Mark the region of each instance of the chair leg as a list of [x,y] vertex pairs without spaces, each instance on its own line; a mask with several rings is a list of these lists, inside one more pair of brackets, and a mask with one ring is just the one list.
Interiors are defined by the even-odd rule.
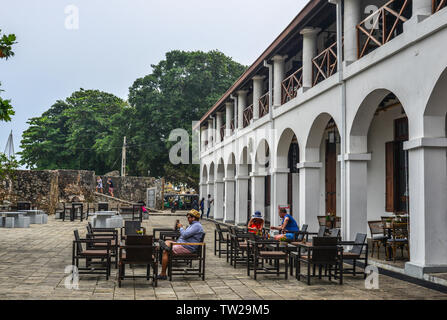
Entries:
[[287,256],[284,260],[285,266],[285,280],[289,279],[288,278],[288,261]]
[[[310,279],[311,275],[310,270],[311,272],[310,268],[311,269],[310,263],[308,263],[308,268],[307,272],[308,270],[307,279],[307,284],[310,285]],[[315,269],[315,264],[313,269],[314,271]]]
[[356,261],[354,258],[353,263],[353,275],[355,278],[356,274]]

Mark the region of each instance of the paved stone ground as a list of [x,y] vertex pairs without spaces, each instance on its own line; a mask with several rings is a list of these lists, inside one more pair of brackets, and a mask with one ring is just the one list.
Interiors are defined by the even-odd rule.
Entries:
[[[343,287],[325,280],[314,280],[310,287],[290,276],[288,281],[272,276],[259,276],[257,282],[246,275],[246,270],[242,265],[236,269],[226,263],[225,257],[220,259],[213,255],[214,224],[207,221],[203,222],[207,237],[206,281],[202,281],[197,277],[176,277],[173,282],[159,280],[159,286],[154,289],[150,283],[144,279],[130,279],[123,282],[122,288],[118,288],[116,277],[116,269],[112,269],[112,278],[107,282],[104,276],[80,275],[79,290],[67,290],[63,284],[67,275],[64,272],[65,267],[71,264],[71,254],[74,229],[79,229],[82,237],[85,233],[87,222],[63,222],[50,217],[48,225],[33,225],[28,229],[0,229],[0,299],[120,299],[155,300],[202,299],[256,300],[263,299],[275,300],[280,299],[447,299],[447,295],[406,282],[385,276],[380,276],[379,282],[380,290],[366,290],[362,276],[353,277],[347,274]],[[168,216],[152,216],[145,224],[150,234],[153,227],[172,227],[178,217]],[[135,268],[133,272],[144,274],[144,268]],[[181,222],[186,224],[186,218],[180,218]]]

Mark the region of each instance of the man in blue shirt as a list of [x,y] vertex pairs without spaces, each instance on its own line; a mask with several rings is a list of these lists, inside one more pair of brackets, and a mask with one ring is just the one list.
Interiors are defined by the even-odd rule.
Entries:
[[[201,243],[204,232],[203,228],[200,222],[200,213],[196,210],[193,209],[187,214],[187,218],[190,225],[188,228],[184,229],[183,225],[177,223],[177,227],[179,230],[180,236],[175,243]],[[166,246],[170,248],[174,254],[180,254],[191,253],[197,250],[199,246],[183,245],[176,245],[172,246],[173,241],[166,241]],[[169,255],[167,250],[163,251],[162,265],[162,269],[160,274],[158,277],[159,280],[167,280],[166,270],[168,265],[169,259]]]
[[282,233],[285,233],[288,240],[293,240],[294,238],[295,233],[293,232],[298,232],[299,230],[297,223],[293,217],[287,213],[286,209],[282,208],[281,208],[279,212],[279,215],[282,221],[280,226],[278,227],[272,226],[271,229],[276,230],[280,230],[280,234],[275,236],[274,239],[277,240],[281,239],[285,235]]

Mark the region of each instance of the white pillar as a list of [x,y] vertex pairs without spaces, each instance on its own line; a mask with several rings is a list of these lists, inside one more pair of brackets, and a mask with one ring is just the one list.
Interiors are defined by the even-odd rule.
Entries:
[[409,172],[410,226],[410,262],[406,263],[405,270],[410,275],[421,277],[423,273],[436,272],[447,272],[447,254],[446,250],[447,238],[447,161],[446,157],[447,143],[447,138],[424,138],[406,142],[404,146],[409,155]]
[[246,225],[247,221],[248,201],[248,184],[250,180],[250,176],[236,176],[236,201],[235,224],[238,225]]
[[299,205],[299,179],[299,173],[292,173],[292,189],[293,209],[293,215],[296,221],[299,221],[300,214]]
[[209,119],[208,122],[208,147],[210,148],[212,147],[214,142],[214,138],[213,134],[214,134],[213,124],[213,120],[211,119]]
[[238,92],[237,90],[238,100],[238,128],[241,129],[243,128],[243,114],[244,110],[247,106],[247,95],[248,91],[246,90],[239,90]]
[[420,21],[425,18],[431,15],[432,13],[432,1],[430,0],[413,0],[412,3],[413,3],[412,8],[412,18],[414,17],[418,17],[417,19]]
[[370,159],[371,161],[371,154],[348,154],[345,156],[346,166],[347,198],[347,207],[346,224],[342,223],[343,239],[350,241],[354,241],[357,233],[362,233],[367,234],[368,229],[367,218],[367,194],[368,190],[367,183],[367,164]]
[[203,198],[207,199],[207,184],[205,183],[200,183],[200,197],[199,201],[200,200]]
[[286,56],[275,55],[272,59],[274,63],[273,64],[273,74],[274,72],[273,79],[273,107],[277,107],[281,106],[282,98],[282,81],[284,80],[285,70],[285,59],[288,57]]
[[217,179],[214,184],[214,214],[213,216],[215,220],[223,221],[224,213],[224,185],[224,181],[222,180]]
[[307,224],[310,232],[317,232],[319,227],[317,217],[319,214],[320,192],[320,171],[322,167],[322,163],[300,163],[296,166],[300,169],[299,175],[300,177],[300,199],[299,203],[300,217],[300,225]]
[[312,80],[313,71],[312,60],[316,55],[317,49],[317,45],[316,41],[318,32],[320,32],[321,28],[315,28],[309,27],[301,30],[300,34],[303,35],[303,89],[312,88]]
[[207,130],[203,127],[200,127],[201,137],[201,150],[202,152],[205,151],[206,145],[205,143],[207,139],[206,134],[207,134]]
[[228,102],[225,104],[226,108],[226,131],[225,133],[226,137],[232,136],[231,135],[231,121],[233,118],[233,102]]
[[[211,199],[214,199],[214,181],[209,180],[207,184],[207,196],[205,197],[206,201],[208,198],[208,194],[211,195]],[[209,217],[212,218],[214,214],[213,211],[214,211],[213,208],[215,205],[215,201],[213,205],[212,203],[210,206],[211,210],[210,209]],[[204,215],[206,215],[206,213],[208,209],[206,206]]]
[[259,119],[260,114],[259,110],[260,106],[259,100],[261,97],[263,93],[263,82],[265,77],[264,76],[260,76],[256,75],[258,76],[253,77],[253,120],[255,120]]
[[278,208],[279,205],[288,205],[288,173],[291,171],[288,169],[274,169],[272,173],[272,196],[273,194],[270,222],[272,226],[278,226],[280,222]]
[[222,140],[221,132],[221,128],[223,125],[223,113],[221,112],[217,112],[216,115],[216,134],[217,136],[215,140],[216,140],[216,144],[220,143]]
[[237,181],[233,178],[226,178],[224,179],[225,185],[225,205],[224,222],[229,224],[233,224],[235,221],[235,181]]
[[252,198],[251,214],[254,214],[254,212],[259,211],[264,215],[269,214],[265,212],[265,177],[268,175],[265,173],[250,173],[251,179],[251,200]]
[[361,20],[361,1],[357,0],[344,0],[344,59],[346,63],[349,63],[357,60],[358,56],[357,43],[357,31],[356,26]]

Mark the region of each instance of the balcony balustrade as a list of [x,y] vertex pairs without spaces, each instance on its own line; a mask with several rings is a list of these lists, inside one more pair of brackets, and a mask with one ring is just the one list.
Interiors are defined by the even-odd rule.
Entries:
[[302,87],[303,73],[303,69],[301,68],[294,73],[285,79],[282,83],[282,104],[284,104],[293,99],[297,96],[298,89]]
[[323,51],[312,60],[313,66],[313,86],[326,79],[333,75],[337,70],[337,41]]
[[402,3],[395,0],[389,1],[375,12],[370,15],[364,20],[357,25],[358,49],[358,57],[361,58],[365,55],[388,42],[403,32],[403,23],[407,21],[410,17],[411,8],[411,1],[405,0]]
[[269,112],[269,94],[268,92],[262,96],[259,100],[259,115],[261,118],[268,114]]
[[445,7],[446,7],[447,3],[447,0],[432,0],[432,12],[433,14],[439,11]]
[[250,106],[245,109],[244,108],[243,115],[243,126],[244,128],[248,126],[253,118],[253,105],[250,105]]

